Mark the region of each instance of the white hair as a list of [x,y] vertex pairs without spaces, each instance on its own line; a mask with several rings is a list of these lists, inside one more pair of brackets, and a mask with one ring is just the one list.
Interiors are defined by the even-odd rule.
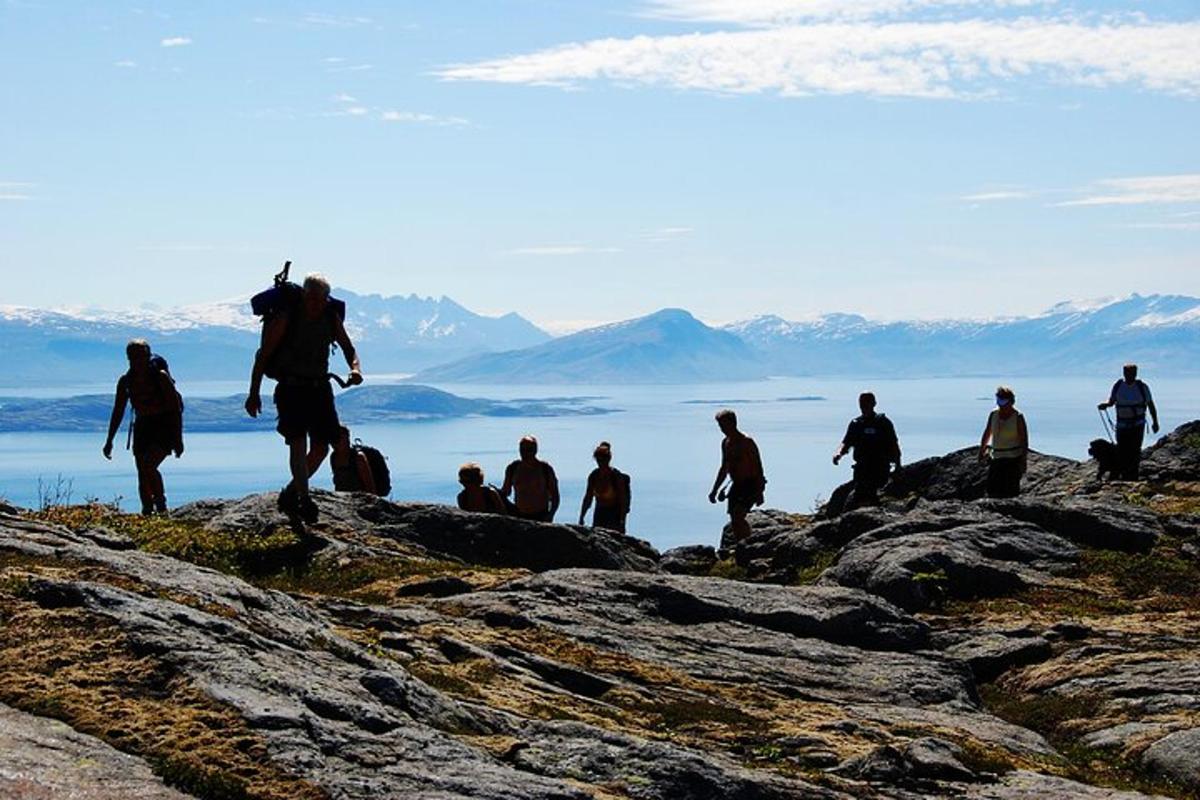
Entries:
[[331,291],[331,287],[329,281],[323,274],[314,272],[307,274],[302,284],[304,289],[318,289],[322,290],[324,294],[328,295]]

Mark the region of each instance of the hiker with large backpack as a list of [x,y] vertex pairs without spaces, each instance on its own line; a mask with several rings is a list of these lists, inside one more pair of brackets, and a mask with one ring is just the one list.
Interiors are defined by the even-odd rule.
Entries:
[[309,493],[309,479],[323,463],[331,444],[338,439],[340,425],[329,380],[329,357],[333,344],[339,346],[350,370],[348,385],[362,384],[361,368],[357,354],[343,324],[345,305],[330,297],[330,285],[324,277],[316,273],[307,275],[301,287],[287,281],[288,263],[277,277],[275,287],[251,299],[253,311],[263,317],[262,341],[255,357],[245,409],[254,418],[262,411],[260,388],[264,376],[276,379],[274,398],[278,418],[277,429],[288,445],[291,482],[280,492],[278,505],[283,512],[311,524],[318,519],[319,512]]
[[596,505],[593,517],[593,527],[604,528],[624,533],[626,529],[626,519],[631,507],[630,477],[611,466],[612,448],[608,442],[601,442],[595,449],[593,455],[598,466],[589,475],[579,518],[579,524],[584,526],[587,513],[594,499]]
[[524,436],[519,443],[519,459],[510,463],[506,469],[504,483],[500,490],[501,495],[506,498],[512,493],[514,503],[511,509],[513,515],[525,519],[544,522],[552,522],[560,504],[559,484],[554,469],[550,464],[537,458],[538,444],[534,436]]
[[1147,411],[1151,414],[1153,434],[1157,434],[1160,429],[1157,410],[1149,388],[1138,376],[1137,364],[1129,363],[1123,366],[1123,378],[1113,385],[1108,400],[1099,404],[1098,408],[1103,412],[1114,405],[1117,409],[1116,432],[1120,478],[1124,480],[1139,480],[1141,452],[1145,432]]
[[138,488],[142,514],[166,513],[167,509],[163,479],[159,467],[171,452],[178,458],[184,453],[182,433],[183,402],[164,358],[153,353],[149,343],[142,339],[134,339],[127,344],[126,353],[130,367],[118,381],[106,440],[102,451],[105,458],[111,460],[114,437],[122,422],[127,404],[132,405],[134,416],[130,436],[138,477]]
[[879,501],[878,492],[887,484],[893,463],[899,469],[901,461],[901,454],[897,435],[893,424],[886,416],[875,412],[877,400],[872,392],[863,392],[859,397],[860,416],[850,422],[840,447],[833,457],[833,465],[838,465],[843,457],[853,450],[853,486],[844,507],[847,511],[855,508],[878,505]]

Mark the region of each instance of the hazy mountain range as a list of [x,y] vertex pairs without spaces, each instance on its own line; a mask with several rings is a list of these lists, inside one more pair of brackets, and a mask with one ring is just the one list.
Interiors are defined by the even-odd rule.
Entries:
[[[348,303],[348,327],[359,346],[369,373],[417,373],[414,380],[430,383],[684,383],[759,379],[771,376],[892,376],[1021,375],[1114,373],[1123,361],[1136,360],[1151,374],[1200,374],[1200,298],[1153,295],[1083,303],[1061,303],[1036,316],[1003,319],[879,322],[855,315],[831,314],[795,322],[769,314],[719,327],[708,326],[682,309],[665,309],[650,315],[554,338],[515,313],[496,318],[477,315],[447,298],[383,297],[337,290]],[[56,311],[0,306],[0,333],[9,362],[0,386],[36,381],[54,385],[113,380],[122,368],[121,346],[132,335],[146,336],[168,359],[180,380],[245,378],[257,343],[258,323],[242,301],[194,306],[169,312],[151,310],[115,313],[84,310]]]
[[[6,357],[6,369],[0,376],[0,386],[18,386],[31,381],[56,385],[89,383],[112,380],[122,371],[123,347],[130,337],[144,337],[167,358],[176,377],[188,380],[235,379],[247,377],[259,337],[260,321],[250,313],[248,298],[162,310],[150,308],[118,312],[84,308],[51,310],[0,305],[0,336]],[[493,318],[473,313],[447,298],[362,295],[338,288],[334,294],[347,302],[347,328],[373,373],[405,373],[486,351],[520,349],[550,340],[549,335],[515,313]],[[339,356],[333,368],[345,370]]]

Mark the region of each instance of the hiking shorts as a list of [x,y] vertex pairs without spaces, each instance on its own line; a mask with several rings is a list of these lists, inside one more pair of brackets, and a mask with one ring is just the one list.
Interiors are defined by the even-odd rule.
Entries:
[[596,504],[593,520],[593,527],[608,529],[623,533],[625,532],[625,516],[622,508],[618,505],[604,505]]
[[132,449],[135,459],[155,453],[166,455],[176,448],[180,434],[177,415],[172,413],[146,415],[137,415],[134,420]]
[[761,486],[758,482],[743,483],[739,482],[734,482],[728,492],[727,497],[727,510],[730,515],[743,515],[749,513],[756,504],[761,502],[763,494]]
[[340,424],[336,410],[332,388],[329,383],[324,382],[309,384],[280,383],[275,387],[274,398],[278,416],[277,430],[289,444],[294,440],[307,437],[315,444],[330,444],[337,440]]

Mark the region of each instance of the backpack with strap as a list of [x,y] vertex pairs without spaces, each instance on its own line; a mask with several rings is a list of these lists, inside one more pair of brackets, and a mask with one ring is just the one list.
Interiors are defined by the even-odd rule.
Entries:
[[[1133,405],[1116,403],[1118,411],[1117,420],[1121,423],[1120,408],[1134,408],[1134,414],[1133,420],[1135,424],[1139,423],[1144,424],[1149,403],[1148,398],[1149,393],[1146,384],[1140,379],[1135,379],[1134,384],[1136,386],[1141,397],[1141,402]],[[1110,396],[1115,398],[1124,380],[1115,381]]]
[[385,497],[390,494],[392,488],[389,470],[386,457],[376,448],[363,444],[360,439],[355,439],[352,448],[356,455],[360,453],[366,457],[375,487],[375,492],[378,496]]
[[[301,308],[304,288],[288,279],[291,262],[286,261],[282,270],[274,276],[273,286],[253,296],[250,301],[251,309],[254,315],[260,317],[262,322],[260,349],[270,323],[282,313],[288,314],[289,322]],[[284,348],[288,335],[286,331],[282,341],[265,365],[263,373],[266,377],[276,380],[280,378],[278,367],[280,353]],[[328,300],[326,313],[344,323],[346,311],[345,302],[331,296]],[[331,343],[331,350],[337,350],[337,343]]]
[[622,513],[626,515],[629,514],[631,507],[631,479],[629,475],[620,471],[615,468],[610,467],[611,472],[613,473],[615,482],[623,493]]

